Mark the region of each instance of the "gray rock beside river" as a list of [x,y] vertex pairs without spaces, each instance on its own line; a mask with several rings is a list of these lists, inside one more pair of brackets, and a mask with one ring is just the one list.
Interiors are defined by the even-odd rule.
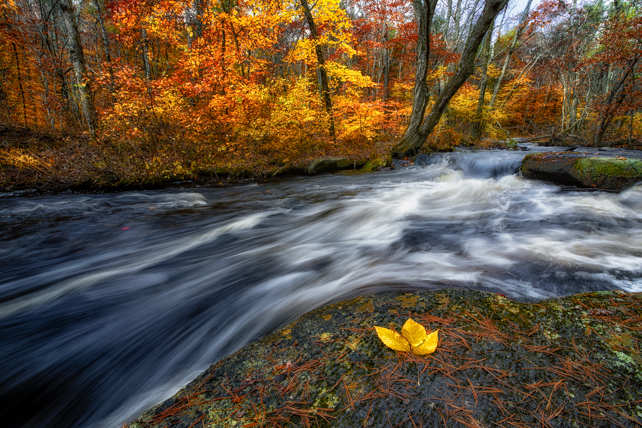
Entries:
[[523,161],[521,168],[522,175],[527,178],[540,179],[562,184],[573,185],[584,187],[615,191],[620,191],[642,180],[642,160],[619,157],[598,157],[579,154],[539,153],[534,153],[526,156]]
[[[642,339],[642,295],[617,292],[599,292],[547,300],[532,304],[517,303],[496,294],[462,290],[443,290],[417,293],[389,293],[358,298],[317,309],[284,328],[241,349],[212,366],[172,398],[150,410],[130,424],[130,428],[210,426],[214,427],[295,426],[345,427],[432,426],[462,427],[479,426],[628,427],[639,426],[642,419],[642,357],[639,350]],[[373,330],[375,325],[399,330],[409,316],[430,330],[440,329],[437,352],[423,357],[396,352],[384,346]]]

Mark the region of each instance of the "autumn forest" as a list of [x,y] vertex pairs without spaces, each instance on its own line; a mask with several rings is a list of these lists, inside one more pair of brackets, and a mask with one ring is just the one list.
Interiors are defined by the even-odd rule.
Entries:
[[521,136],[557,144],[639,145],[642,132],[642,4],[638,1],[590,1],[422,0],[5,0],[0,5],[0,156],[2,188],[11,189],[15,183],[106,182],[138,182],[207,173],[234,176],[268,176],[297,167],[322,156],[342,156],[376,169],[392,155],[403,157],[422,151],[448,150],[456,146],[491,147]]

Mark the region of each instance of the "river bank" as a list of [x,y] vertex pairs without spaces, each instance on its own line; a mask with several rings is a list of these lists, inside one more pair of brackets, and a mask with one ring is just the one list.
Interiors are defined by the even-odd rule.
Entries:
[[249,148],[243,151],[212,146],[205,143],[192,145],[176,141],[169,146],[150,142],[138,145],[103,139],[97,140],[76,136],[46,135],[24,129],[0,126],[0,192],[31,195],[69,191],[78,192],[106,192],[159,189],[171,186],[188,186],[192,183],[214,185],[228,185],[285,176],[310,175],[344,169],[360,169],[373,170],[390,164],[389,149],[393,142],[365,140],[355,147],[349,144],[337,144],[321,141],[308,143],[309,150],[287,155],[270,151]]
[[[317,309],[268,336],[215,363],[181,391],[128,425],[132,428],[189,427],[195,426],[236,427],[310,426],[333,427],[445,426],[449,427],[492,426],[554,426],[632,427],[642,425],[642,402],[638,393],[642,387],[642,294],[600,292],[547,300],[523,305],[496,294],[462,290],[441,290],[428,292],[366,296]],[[439,329],[439,345],[435,353],[422,357],[387,349],[374,333],[374,325],[399,330],[408,317],[425,325],[429,331]]]
[[[0,194],[7,196],[33,195],[66,192],[111,192],[162,189],[169,187],[189,188],[196,186],[219,187],[263,181],[281,177],[290,177],[348,170],[368,172],[380,169],[410,166],[415,159],[398,160],[390,158],[389,152],[392,142],[382,142],[375,144],[368,144],[359,152],[347,157],[336,146],[285,162],[275,162],[267,157],[243,156],[227,153],[193,153],[180,155],[175,151],[138,150],[130,147],[92,141],[74,141],[66,139],[55,139],[35,134],[26,135],[15,131],[1,143],[0,152]],[[526,138],[517,138],[507,142],[486,140],[475,146],[454,147],[450,146],[426,147],[426,152],[420,154],[419,165],[426,163],[426,156],[456,150],[514,150],[528,152],[539,143],[528,143]],[[642,158],[642,151],[637,150],[640,146],[613,148],[580,147],[574,146],[570,149],[585,156]]]

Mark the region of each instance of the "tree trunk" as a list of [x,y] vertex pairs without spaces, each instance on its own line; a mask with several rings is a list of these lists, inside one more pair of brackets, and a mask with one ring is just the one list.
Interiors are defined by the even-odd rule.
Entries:
[[526,65],[526,66],[520,73],[514,81],[512,86],[506,97],[503,100],[500,108],[504,107],[510,98],[518,84],[522,76],[528,72],[529,72],[532,67],[538,62],[541,57],[542,53],[539,53],[530,63]]
[[103,13],[98,0],[93,0],[93,4],[96,9],[96,18],[98,22],[101,32],[101,37],[105,54],[105,59],[107,63],[111,63],[111,55],[110,50],[108,33],[104,22]]
[[426,80],[429,50],[430,22],[433,16],[437,0],[426,0],[425,6],[421,0],[413,0],[419,33],[418,46],[417,72],[415,82],[415,89],[410,123],[401,142],[392,148],[392,155],[398,157],[413,154],[423,145],[427,137],[438,123],[450,100],[473,72],[478,49],[495,18],[506,5],[509,0],[486,0],[484,9],[469,35],[458,65],[456,74],[451,77],[439,95],[428,117],[423,121],[428,98]]
[[[632,108],[629,113],[629,126],[628,145],[631,146],[632,144],[633,127],[634,113],[634,109]],[[635,80],[633,80],[631,91],[631,93],[636,93],[634,92],[635,88]]]
[[384,23],[383,28],[383,34],[384,50],[383,54],[384,56],[383,60],[384,74],[384,82],[383,101],[386,102],[389,97],[389,86],[390,80],[389,76],[390,64],[390,53],[388,47],[388,32],[387,25],[388,24]]
[[525,8],[523,13],[518,27],[515,31],[511,44],[506,56],[499,76],[496,82],[491,99],[489,104],[489,108],[492,109],[496,101],[497,96],[502,83],[507,71],[511,56],[515,50],[518,41],[520,37],[524,30],[526,21],[528,16],[532,0],[528,0],[528,2]]
[[568,87],[566,79],[563,73],[560,78],[562,85],[562,101],[561,106],[562,108],[560,122],[560,132],[564,132],[564,127],[566,120],[566,114],[568,102],[568,98],[567,95],[568,91]]
[[76,19],[74,7],[71,0],[60,0],[59,4],[67,30],[69,55],[74,69],[76,85],[80,100],[80,105],[83,119],[88,130],[91,136],[95,136],[95,113],[92,96],[91,87],[91,81],[88,74],[81,40]]
[[577,116],[577,106],[578,102],[577,93],[577,85],[578,83],[576,79],[576,82],[571,90],[571,101],[569,111],[569,128],[574,128],[576,124]]
[[[59,40],[59,34],[62,34],[59,21],[61,15],[57,7],[57,3],[50,4],[40,0],[38,3],[40,16],[47,18],[41,20],[40,26],[40,34],[41,42],[49,54],[50,58],[44,57],[46,61],[51,61],[55,64],[53,82],[53,93],[59,95],[62,102],[58,114],[61,130],[66,116],[63,112],[76,117],[78,121],[82,123],[77,104],[72,99],[65,76],[67,72],[62,69],[62,60],[61,56],[63,52],[62,44]],[[56,81],[58,79],[60,88],[58,91]],[[42,56],[39,61],[42,65],[43,61]]]
[[636,64],[641,57],[636,56],[631,61],[629,66],[623,73],[619,80],[611,89],[608,97],[606,101],[606,108],[600,115],[600,119],[594,139],[594,145],[599,146],[614,115],[615,110],[623,102],[626,97],[626,91],[624,91],[622,87],[628,78],[633,72]]
[[203,7],[202,0],[194,0],[186,12],[188,18],[187,22],[188,26],[188,36],[187,40],[188,44],[188,51],[191,51],[192,47],[193,40],[197,38],[202,37],[203,29],[202,17],[203,11]]
[[484,126],[483,113],[483,108],[488,78],[488,67],[492,59],[493,54],[492,35],[494,27],[492,24],[485,37],[484,50],[484,56],[480,80],[478,104],[476,112],[476,121],[474,125],[473,138],[477,140],[481,138]]
[[148,49],[149,51],[148,45],[149,45],[148,41],[147,32],[145,28],[141,29],[142,47],[142,56],[146,82],[151,82],[151,67],[150,63]]
[[112,91],[115,86],[115,84],[113,72],[113,68],[111,62],[111,56],[108,33],[104,22],[103,13],[98,0],[93,0],[94,7],[96,8],[96,15],[97,19],[101,32],[101,37],[103,45],[105,56],[105,61],[108,65],[108,71],[110,78],[110,84]]
[[436,6],[438,0],[426,0],[425,4],[420,0],[413,0],[414,12],[418,30],[417,53],[417,60],[415,82],[413,94],[413,106],[409,123],[403,138],[399,145],[393,148],[393,156],[402,156],[416,147],[420,147],[426,139],[420,135],[420,127],[424,117],[427,104],[429,100],[429,93],[426,81],[428,70],[428,64],[430,53],[430,29]]
[[320,94],[325,106],[325,110],[329,117],[329,131],[332,139],[336,140],[335,126],[334,122],[333,113],[332,102],[329,88],[328,79],[323,50],[319,42],[317,28],[307,0],[300,0],[306,20],[310,30],[311,37],[315,44],[315,51],[317,59],[317,68],[321,85],[320,86]]
[[12,46],[16,64],[17,72],[18,83],[21,97],[22,105],[23,126],[27,127],[27,113],[25,96],[23,87],[22,82],[22,73],[19,60],[19,57],[15,43],[11,42]]

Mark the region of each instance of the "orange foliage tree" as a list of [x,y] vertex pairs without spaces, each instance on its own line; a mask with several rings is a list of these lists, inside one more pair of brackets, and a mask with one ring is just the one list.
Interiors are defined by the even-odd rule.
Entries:
[[[0,4],[0,123],[81,136],[88,123],[83,110],[91,97],[97,112],[96,148],[128,158],[129,166],[145,171],[191,170],[229,163],[253,165],[267,170],[305,162],[314,157],[329,155],[360,159],[384,156],[387,149],[400,140],[411,118],[418,87],[425,102],[415,111],[440,111],[426,123],[435,128],[433,149],[471,143],[484,136],[499,140],[521,135],[547,134],[590,141],[633,139],[639,132],[641,49],[639,5],[619,2],[609,5],[591,0],[582,5],[545,0],[534,11],[500,11],[480,27],[476,26],[482,13],[474,0],[432,1],[430,34],[418,38],[417,3],[409,0],[144,0],[84,0],[75,2],[50,0],[6,0]],[[78,75],[71,46],[76,26],[86,68]],[[417,49],[430,45],[430,53],[417,75]],[[490,2],[498,9],[505,2]]]

